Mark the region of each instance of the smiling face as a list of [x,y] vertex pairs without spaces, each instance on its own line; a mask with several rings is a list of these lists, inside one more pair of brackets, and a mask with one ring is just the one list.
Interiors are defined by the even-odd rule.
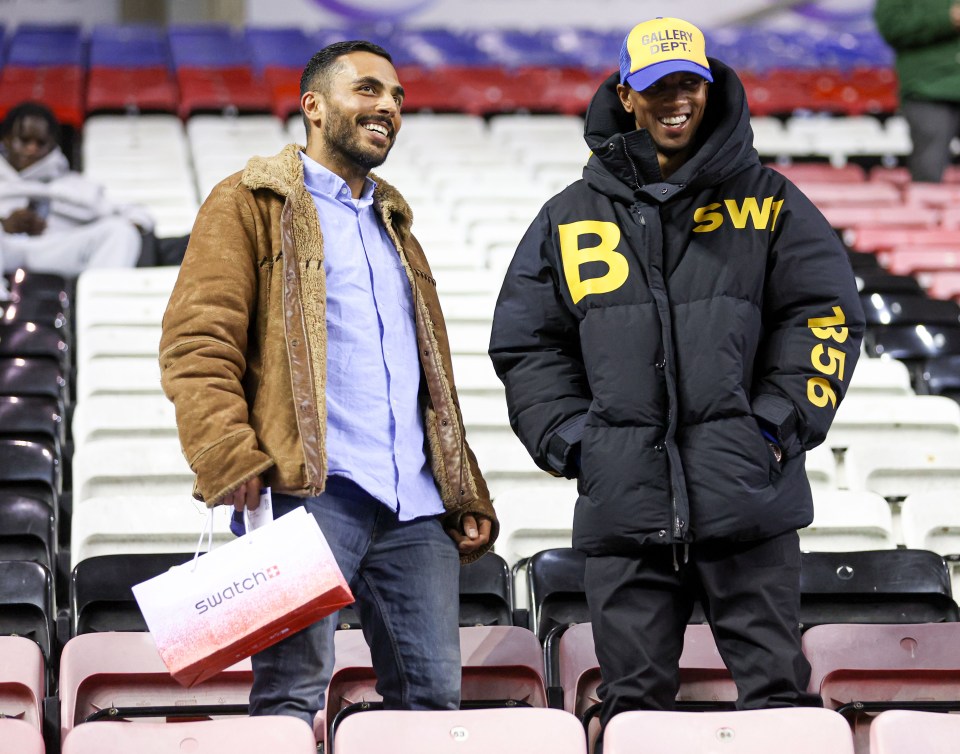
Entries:
[[15,169],[19,172],[41,159],[51,152],[56,145],[56,141],[48,123],[41,116],[27,115],[15,123],[11,131],[4,139],[8,162]]
[[671,174],[688,159],[693,150],[696,133],[703,119],[707,101],[708,83],[700,75],[684,72],[676,72],[663,77],[639,93],[628,86],[618,85],[617,90],[624,109],[633,115],[637,129],[646,129],[655,143],[662,172],[665,178]]
[[321,85],[319,91],[308,91],[300,98],[304,113],[310,124],[307,149],[307,155],[342,177],[353,187],[358,178],[360,183],[369,171],[383,163],[394,143],[401,124],[400,111],[404,94],[393,65],[383,57],[369,52],[357,51],[342,56]]

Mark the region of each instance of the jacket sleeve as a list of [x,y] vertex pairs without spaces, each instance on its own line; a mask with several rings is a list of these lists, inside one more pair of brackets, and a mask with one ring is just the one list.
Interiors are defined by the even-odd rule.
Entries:
[[187,460],[197,476],[195,496],[210,505],[273,465],[273,461],[258,448],[258,441],[248,419],[248,406],[242,382],[246,367],[248,332],[257,299],[257,273],[256,234],[252,207],[244,200],[247,195],[222,183],[216,187],[200,209],[176,283],[163,318],[160,351],[161,382],[166,396],[174,403],[180,441]]
[[575,477],[579,466],[579,444],[591,398],[579,343],[578,319],[564,301],[558,285],[559,263],[547,209],[539,214],[522,239],[507,272],[495,309],[489,353],[498,376],[504,383],[511,425],[539,467],[557,476]]
[[820,212],[793,184],[785,183],[785,200],[774,232],[768,260],[764,297],[764,334],[755,363],[752,410],[762,429],[774,435],[787,458],[822,443],[851,379],[859,354],[865,324],[854,277],[843,245]]
[[899,0],[878,0],[873,13],[880,33],[890,46],[896,50],[922,47],[942,41],[957,37],[960,32],[952,23],[950,17],[950,10],[953,0],[913,0],[906,2]]

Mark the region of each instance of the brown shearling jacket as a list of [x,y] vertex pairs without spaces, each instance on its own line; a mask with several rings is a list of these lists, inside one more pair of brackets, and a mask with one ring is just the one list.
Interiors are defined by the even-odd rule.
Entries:
[[[174,403],[181,445],[196,476],[195,497],[211,505],[258,474],[276,491],[305,497],[322,493],[327,475],[325,439],[327,334],[323,237],[313,199],[305,188],[300,146],[293,144],[271,158],[250,158],[244,170],[218,183],[200,209],[163,322],[160,350],[161,382],[166,395]],[[464,559],[477,559],[494,542],[498,527],[488,490],[466,440],[454,383],[447,335],[435,284],[422,249],[411,232],[412,212],[395,188],[378,179],[373,199],[408,277],[416,309],[416,329],[422,373],[421,393],[428,457],[445,509],[444,528],[458,527],[463,514],[470,513],[492,520],[490,544]]]

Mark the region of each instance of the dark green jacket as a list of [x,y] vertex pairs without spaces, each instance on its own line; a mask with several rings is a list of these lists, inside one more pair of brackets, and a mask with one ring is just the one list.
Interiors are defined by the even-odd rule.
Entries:
[[896,53],[896,68],[900,82],[900,95],[902,99],[960,101],[960,31],[951,22],[949,12],[954,0],[877,0],[874,13],[879,31]]

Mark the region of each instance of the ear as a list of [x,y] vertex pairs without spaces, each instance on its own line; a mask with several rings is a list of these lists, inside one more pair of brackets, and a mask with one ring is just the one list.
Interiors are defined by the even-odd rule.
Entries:
[[307,91],[300,97],[301,108],[305,116],[314,126],[318,126],[322,122],[325,111],[325,102],[323,97],[315,91]]
[[617,84],[617,93],[623,107],[626,112],[631,113],[633,112],[633,105],[629,98],[629,95],[632,90],[631,88],[622,84]]

